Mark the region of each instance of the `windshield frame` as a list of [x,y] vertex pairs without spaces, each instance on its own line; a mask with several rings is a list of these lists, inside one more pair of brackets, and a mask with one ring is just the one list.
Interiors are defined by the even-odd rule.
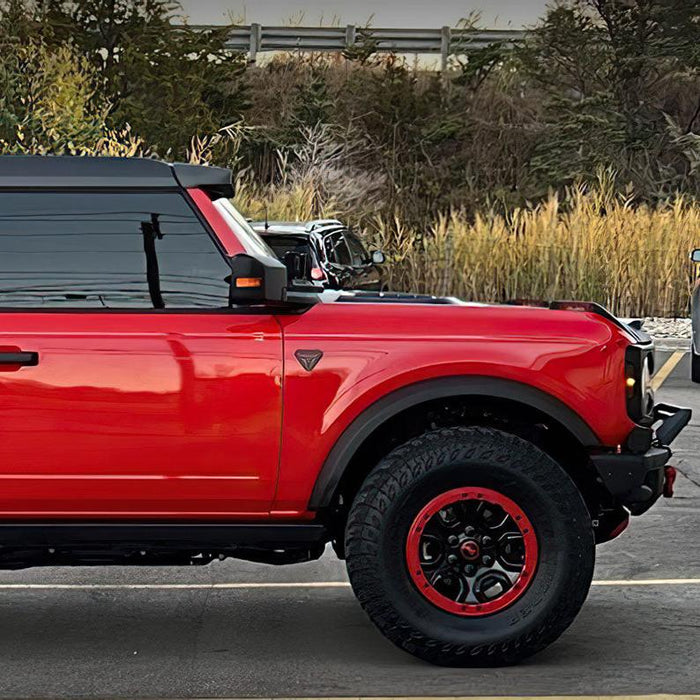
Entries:
[[263,256],[270,257],[277,259],[276,254],[264,240],[250,225],[244,216],[239,212],[228,198],[223,197],[211,201],[213,205],[229,227],[234,232],[240,243],[245,249],[247,253],[253,256]]

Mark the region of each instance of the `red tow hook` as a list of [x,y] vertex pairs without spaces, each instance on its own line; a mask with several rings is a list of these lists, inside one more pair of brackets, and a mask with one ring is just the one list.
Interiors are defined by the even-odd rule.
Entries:
[[677,468],[670,466],[665,466],[664,471],[665,477],[663,491],[663,496],[666,498],[672,498],[674,495],[674,487],[677,476]]

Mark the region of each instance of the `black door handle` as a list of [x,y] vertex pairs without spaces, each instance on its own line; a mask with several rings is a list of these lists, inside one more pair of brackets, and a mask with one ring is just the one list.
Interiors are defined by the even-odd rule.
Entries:
[[11,365],[34,366],[38,365],[38,352],[0,352],[0,365]]

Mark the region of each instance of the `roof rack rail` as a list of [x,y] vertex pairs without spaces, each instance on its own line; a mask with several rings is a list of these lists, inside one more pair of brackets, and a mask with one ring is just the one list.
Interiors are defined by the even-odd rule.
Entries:
[[126,189],[130,188],[169,189],[202,187],[220,196],[232,197],[234,193],[231,171],[223,168],[179,163],[173,164],[146,158],[124,158],[120,157],[9,155],[0,157],[0,190],[33,189]]
[[307,232],[311,232],[319,228],[324,228],[332,226],[335,227],[340,226],[344,226],[342,222],[336,219],[318,219],[306,223],[305,229]]

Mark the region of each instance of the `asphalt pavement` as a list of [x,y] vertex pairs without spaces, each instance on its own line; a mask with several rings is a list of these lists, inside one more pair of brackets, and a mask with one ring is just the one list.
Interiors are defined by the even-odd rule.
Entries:
[[[581,614],[566,634],[546,651],[518,667],[493,670],[437,669],[405,654],[383,639],[364,615],[348,586],[343,564],[328,553],[318,562],[279,568],[232,561],[191,568],[98,568],[42,569],[0,573],[0,698],[72,697],[133,698],[320,696],[609,695],[613,694],[700,693],[700,387],[690,384],[687,353],[678,363],[658,391],[659,400],[694,407],[696,417],[675,443],[675,463],[680,469],[676,498],[658,504],[617,540],[599,548],[594,587]],[[672,355],[660,352],[660,366]]]

